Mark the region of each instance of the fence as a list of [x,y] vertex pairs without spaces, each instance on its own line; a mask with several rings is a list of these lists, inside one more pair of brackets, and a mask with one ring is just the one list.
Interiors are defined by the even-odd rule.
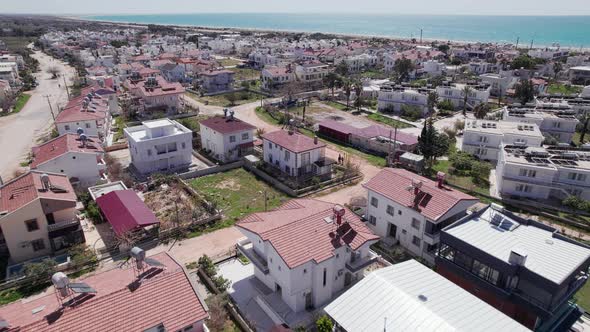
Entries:
[[242,160],[236,162],[228,164],[220,165],[208,168],[197,170],[186,172],[178,175],[181,179],[185,180],[212,174],[223,172],[242,167],[244,163]]

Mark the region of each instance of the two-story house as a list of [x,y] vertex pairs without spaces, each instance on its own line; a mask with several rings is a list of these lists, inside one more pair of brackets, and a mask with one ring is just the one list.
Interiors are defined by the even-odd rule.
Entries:
[[468,120],[465,125],[462,143],[460,149],[479,158],[484,160],[497,161],[499,152],[504,145],[516,145],[536,147],[541,147],[544,140],[544,137],[536,124],[529,124],[516,122],[504,121],[476,120]]
[[103,142],[110,128],[111,116],[109,109],[110,102],[106,99],[96,96],[92,87],[82,90],[81,96],[71,99],[60,113],[55,116],[55,122],[59,135],[70,133],[78,134],[81,129],[87,136],[97,136]]
[[365,268],[376,261],[378,256],[371,251],[369,246],[377,242],[378,237],[351,211],[338,205],[313,199],[298,199],[289,201],[279,208],[272,211],[251,214],[238,222],[237,227],[248,238],[238,242],[238,249],[254,263],[254,274],[257,279],[270,289],[278,294],[293,312],[300,312],[309,309],[318,308],[332,300],[337,293],[363,278]]
[[30,167],[44,172],[55,173],[59,173],[67,175],[72,185],[84,188],[98,184],[104,183],[108,180],[106,174],[106,164],[104,160],[104,151],[97,137],[89,137],[84,134],[64,134],[32,149],[33,157]]
[[154,77],[148,77],[144,80],[131,80],[126,83],[128,88],[134,96],[140,99],[141,106],[140,110],[147,112],[161,110],[171,113],[176,113],[180,107],[181,97],[185,91],[184,87],[179,82],[169,82],[161,76]]
[[76,214],[76,205],[77,197],[66,175],[31,171],[23,175],[11,180],[0,187],[0,251],[8,253],[12,262],[20,262],[39,257],[53,254],[76,244],[85,242],[84,234]]
[[413,89],[400,86],[390,85],[382,85],[378,93],[377,103],[377,109],[382,112],[388,112],[403,113],[405,107],[414,108],[421,112],[423,116],[427,114],[428,110],[428,95],[429,91],[426,89]]
[[215,93],[219,92],[230,91],[233,89],[233,85],[235,72],[228,70],[211,70],[200,73],[201,87],[205,93]]
[[554,228],[536,221],[519,217],[495,203],[486,208],[467,216],[442,230],[440,236],[440,247],[436,260],[436,268],[437,272],[514,319],[530,329],[538,331],[567,331],[581,314],[576,305],[571,301],[575,293],[586,283],[588,270],[590,263],[590,247],[575,241],[561,234]]
[[386,243],[394,244],[398,243],[414,255],[422,258],[434,265],[435,254],[438,247],[440,230],[446,226],[462,217],[467,213],[467,209],[478,202],[477,198],[444,185],[444,174],[440,174],[437,182],[403,169],[385,168],[364,185],[368,192],[368,202],[366,214],[368,220],[367,225]]
[[304,63],[296,66],[295,71],[296,76],[297,80],[305,84],[315,85],[321,85],[324,77],[330,72],[329,65],[319,62],[315,61],[314,62]]
[[[446,83],[437,87],[436,90],[440,100],[446,100],[451,102],[456,109],[462,109],[465,107],[472,109],[476,106],[483,103],[487,103],[490,93],[491,87],[486,84],[476,85],[472,84],[450,83]],[[467,91],[467,105],[465,105],[465,94]]]
[[142,122],[142,125],[125,128],[124,132],[128,142],[132,164],[140,173],[147,174],[160,171],[177,171],[185,169],[192,163],[192,131],[182,125],[176,121],[165,118],[156,120]]
[[229,162],[234,161],[252,152],[253,147],[254,135],[256,128],[248,123],[234,117],[234,113],[225,109],[225,115],[222,117],[218,116],[200,121],[200,135],[202,148],[209,152],[214,158],[222,162]]
[[526,198],[536,200],[556,200],[560,201],[571,195],[577,196],[586,200],[590,200],[590,152],[583,149],[554,147],[540,148],[510,145],[512,146],[504,146],[500,153],[496,169],[497,187],[498,192],[501,196]]
[[325,177],[331,177],[333,161],[325,157],[325,150],[326,144],[319,141],[317,137],[311,138],[290,129],[291,130],[280,130],[264,134],[262,137],[263,141],[263,158],[266,163],[275,167],[288,176],[302,179],[314,176]]
[[268,66],[263,69],[261,73],[261,85],[263,89],[268,90],[275,90],[279,89],[286,84],[296,81],[296,77],[290,64],[284,67]]

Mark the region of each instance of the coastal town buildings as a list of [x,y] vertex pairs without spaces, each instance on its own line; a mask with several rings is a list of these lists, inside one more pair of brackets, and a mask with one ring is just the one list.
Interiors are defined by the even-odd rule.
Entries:
[[[436,90],[440,100],[446,100],[451,102],[456,109],[461,109],[465,108],[471,109],[480,104],[488,102],[490,91],[490,87],[487,85],[479,85],[455,83],[447,83],[437,87]],[[465,105],[465,94],[467,94],[467,102]]]
[[200,73],[200,77],[202,82],[200,87],[207,93],[216,93],[220,92],[231,91],[233,88],[234,77],[235,73],[230,70],[211,70]]
[[571,142],[577,126],[579,122],[575,115],[575,111],[567,104],[544,104],[546,105],[528,106],[508,106],[504,108],[502,118],[503,120],[511,122],[519,122],[523,123],[536,124],[545,137],[552,138],[558,142],[567,143]]
[[249,154],[253,151],[254,143],[254,138],[256,127],[234,117],[234,111],[228,111],[226,108],[224,117],[217,116],[200,121],[200,131],[201,147],[216,159],[222,162],[230,162],[235,161]]
[[415,110],[421,113],[422,117],[428,113],[428,106],[427,104],[429,89],[414,89],[401,86],[391,85],[382,85],[380,88],[377,99],[378,102],[377,109],[382,112],[389,112],[402,113],[407,110]]

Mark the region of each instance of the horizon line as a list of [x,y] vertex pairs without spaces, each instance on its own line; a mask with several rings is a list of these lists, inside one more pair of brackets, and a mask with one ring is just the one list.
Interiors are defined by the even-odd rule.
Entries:
[[388,12],[377,11],[357,12],[350,12],[346,11],[338,12],[321,12],[323,11],[311,12],[300,11],[292,12],[282,12],[278,11],[268,12],[263,11],[255,12],[233,12],[213,11],[211,12],[176,12],[154,13],[141,13],[137,12],[123,13],[35,13],[13,12],[15,13],[2,13],[0,16],[19,15],[46,16],[78,17],[109,16],[113,17],[120,16],[154,16],[177,15],[205,15],[210,14],[217,15],[222,14],[237,15],[260,14],[279,14],[302,15],[338,15],[342,14],[355,15],[376,15],[385,16],[389,15],[410,16],[458,16],[491,17],[589,17],[590,13],[586,14],[498,14],[454,13],[450,14],[442,13],[410,13]]

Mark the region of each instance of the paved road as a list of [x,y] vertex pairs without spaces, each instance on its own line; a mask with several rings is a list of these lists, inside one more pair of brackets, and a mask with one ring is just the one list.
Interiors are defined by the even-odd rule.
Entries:
[[31,91],[31,97],[23,109],[16,114],[0,118],[0,164],[0,175],[4,181],[11,179],[15,171],[20,168],[19,164],[27,155],[40,136],[51,128],[53,121],[45,95],[49,95],[55,112],[57,105],[64,106],[67,101],[67,95],[62,78],[55,80],[50,79],[51,75],[45,72],[49,68],[56,65],[62,73],[66,73],[68,81],[74,76],[74,69],[40,52],[36,52],[33,56],[40,62],[40,72],[35,75],[40,84],[35,90]]

